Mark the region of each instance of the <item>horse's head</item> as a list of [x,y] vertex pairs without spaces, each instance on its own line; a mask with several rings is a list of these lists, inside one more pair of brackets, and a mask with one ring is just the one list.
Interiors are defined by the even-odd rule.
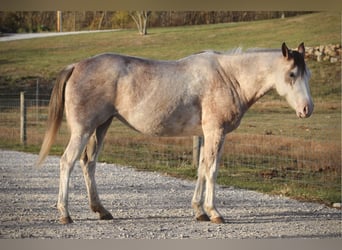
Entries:
[[297,116],[301,118],[307,118],[312,114],[314,106],[310,92],[309,81],[310,77],[310,73],[306,65],[304,60],[305,52],[304,44],[302,43],[298,46],[298,50],[290,50],[284,42],[281,47],[283,56],[282,61],[283,66],[281,70],[280,75],[276,83],[276,89],[279,94],[286,97],[286,99],[290,105],[296,112]]

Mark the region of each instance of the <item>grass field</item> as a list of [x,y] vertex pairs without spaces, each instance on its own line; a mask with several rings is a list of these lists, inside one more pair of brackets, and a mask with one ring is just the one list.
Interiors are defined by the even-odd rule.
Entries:
[[[312,73],[311,88],[315,104],[314,116],[306,120],[297,119],[293,110],[273,92],[263,98],[248,111],[239,128],[227,137],[224,156],[218,179],[219,184],[252,189],[274,194],[280,194],[306,200],[328,203],[341,202],[341,63],[307,61],[308,65]],[[177,59],[202,50],[209,49],[224,51],[236,47],[263,47],[278,48],[284,40],[291,47],[295,47],[303,40],[307,46],[315,46],[323,44],[336,44],[341,42],[341,16],[339,12],[312,14],[291,18],[253,22],[150,29],[147,37],[138,36],[136,30],[126,30],[115,32],[76,35],[7,42],[0,43],[0,84],[14,90],[29,86],[33,79],[40,78],[52,83],[58,71],[66,65],[96,54],[106,52],[113,52],[166,60]],[[142,170],[158,171],[184,178],[195,178],[197,172],[191,164],[192,154],[192,138],[151,138],[140,135],[114,121],[107,136],[101,160],[131,165]],[[40,124],[35,124],[35,118],[32,118],[31,126],[28,130],[28,146],[24,148],[19,143],[17,112],[10,109],[2,110],[0,106],[0,147],[38,152],[44,129],[43,124],[47,112],[43,106],[39,112],[41,119]],[[60,155],[67,140],[68,132],[64,123],[52,153]],[[0,98],[6,99],[6,89],[2,88]]]
[[1,65],[0,76],[10,78],[24,78],[30,76],[49,78],[53,78],[60,69],[71,63],[99,53],[108,52],[113,52],[166,60],[177,59],[202,50],[209,49],[225,51],[240,46],[244,48],[254,47],[273,48],[280,48],[282,42],[286,41],[289,46],[295,47],[303,40],[307,46],[314,46],[329,43],[340,43],[340,12],[333,13],[329,12],[305,15],[293,18],[270,20],[254,22],[207,25],[169,28],[159,28],[149,29],[149,36],[138,36],[136,30],[125,30],[117,32],[65,36],[6,42],[0,45],[0,59]]

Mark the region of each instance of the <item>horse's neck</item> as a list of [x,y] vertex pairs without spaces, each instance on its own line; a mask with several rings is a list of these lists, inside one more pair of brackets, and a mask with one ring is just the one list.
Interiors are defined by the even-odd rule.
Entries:
[[227,56],[220,62],[223,68],[228,74],[233,74],[240,87],[241,94],[244,98],[247,105],[249,107],[274,87],[275,79],[274,69],[276,62],[279,58],[275,52],[269,52],[265,53],[251,53],[247,55],[242,54],[238,55],[231,56]]

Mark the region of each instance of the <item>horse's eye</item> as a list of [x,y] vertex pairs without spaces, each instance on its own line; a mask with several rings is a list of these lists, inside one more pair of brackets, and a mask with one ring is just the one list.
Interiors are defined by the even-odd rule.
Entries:
[[295,78],[295,73],[293,72],[291,72],[289,76],[292,78]]

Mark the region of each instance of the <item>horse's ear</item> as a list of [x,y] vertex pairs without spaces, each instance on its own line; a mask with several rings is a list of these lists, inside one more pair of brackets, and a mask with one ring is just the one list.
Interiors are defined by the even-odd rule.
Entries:
[[286,42],[283,42],[282,47],[282,52],[284,57],[287,58],[288,58],[289,54],[289,50],[285,43]]
[[298,52],[302,54],[303,55],[305,55],[305,49],[303,41],[298,47]]

